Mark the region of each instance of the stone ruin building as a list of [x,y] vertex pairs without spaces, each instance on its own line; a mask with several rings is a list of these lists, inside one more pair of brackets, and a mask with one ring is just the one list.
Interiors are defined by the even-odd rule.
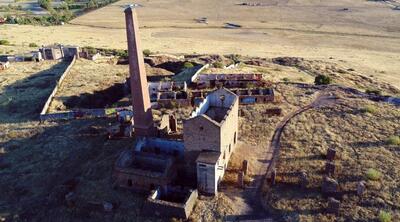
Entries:
[[227,89],[221,88],[208,94],[194,111],[189,119],[184,120],[183,127],[183,136],[172,136],[177,133],[176,118],[172,115],[164,115],[160,125],[156,126],[152,116],[150,93],[160,93],[174,87],[180,90],[186,90],[186,85],[152,85],[153,89],[148,87],[142,52],[140,46],[140,40],[138,36],[138,25],[135,10],[129,6],[125,11],[129,58],[130,84],[133,112],[133,127],[131,127],[136,138],[136,144],[127,150],[121,153],[114,165],[113,177],[114,185],[138,191],[146,191],[150,193],[143,210],[162,215],[188,218],[197,198],[197,192],[214,196],[218,191],[218,185],[221,181],[228,164],[230,157],[236,146],[238,137],[238,116],[239,96]]
[[221,181],[228,163],[231,155],[234,150],[237,143],[238,131],[238,114],[239,100],[237,95],[227,89],[221,88],[208,95],[192,114],[190,118],[184,121],[183,134],[185,149],[184,155],[185,157],[185,167],[190,175],[196,175],[197,183],[197,187],[202,193],[216,194],[219,182]]

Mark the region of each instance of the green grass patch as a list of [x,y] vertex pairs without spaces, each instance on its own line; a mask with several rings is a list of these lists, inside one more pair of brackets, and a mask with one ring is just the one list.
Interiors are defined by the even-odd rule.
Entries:
[[332,83],[332,79],[329,76],[323,75],[322,74],[317,76],[316,75],[314,83],[317,85],[327,85]]
[[367,89],[365,92],[368,94],[378,95],[378,96],[382,95],[382,94],[381,90],[377,89]]
[[389,143],[387,144],[394,145],[400,145],[400,136],[393,136],[389,137],[387,141]]
[[367,170],[366,174],[366,178],[369,180],[377,181],[378,180],[381,178],[381,173],[375,169],[371,168]]
[[0,45],[10,45],[10,42],[7,40],[3,40],[5,39],[1,40],[0,41]]
[[362,108],[361,107],[361,112],[364,113],[369,113],[374,114],[378,112],[376,108],[377,107],[375,107],[371,105],[368,105],[366,106]]
[[183,65],[183,67],[187,69],[187,68],[191,68],[195,66],[190,62],[185,62]]
[[37,47],[39,46],[35,43],[29,43],[29,47]]
[[392,221],[392,217],[390,212],[382,211],[382,209],[379,213],[379,217],[378,217],[380,222],[390,222]]
[[214,62],[213,65],[213,67],[218,68],[223,68],[224,66],[222,62]]

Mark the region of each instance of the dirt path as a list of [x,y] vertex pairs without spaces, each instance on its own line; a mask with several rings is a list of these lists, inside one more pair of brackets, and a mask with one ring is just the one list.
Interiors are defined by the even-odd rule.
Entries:
[[[267,172],[271,171],[274,166],[271,164],[274,156],[278,156],[280,145],[280,139],[283,131],[288,122],[294,117],[310,109],[321,106],[324,106],[335,102],[335,98],[329,94],[328,90],[324,90],[319,92],[313,102],[286,115],[276,127],[268,148],[259,153],[255,154],[263,159],[258,159],[257,168],[253,170],[254,178],[251,184],[242,190],[236,189],[225,190],[226,195],[232,199],[232,206],[234,209],[234,215],[227,215],[225,218],[226,221],[273,221],[264,210],[261,203],[262,192],[261,189],[266,178]],[[245,147],[243,148],[250,149],[249,147]]]

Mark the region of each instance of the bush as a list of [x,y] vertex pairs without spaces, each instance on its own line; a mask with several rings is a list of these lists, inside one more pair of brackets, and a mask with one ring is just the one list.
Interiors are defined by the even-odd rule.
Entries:
[[223,68],[224,66],[222,62],[214,62],[213,65],[213,67],[218,68]]
[[382,174],[378,171],[372,168],[371,168],[367,170],[366,174],[366,178],[369,180],[371,180],[376,181],[380,179],[381,175]]
[[365,113],[369,113],[373,114],[377,113],[377,109],[373,106],[372,105],[368,105],[364,107],[361,109],[361,112]]
[[37,47],[39,46],[35,43],[29,43],[29,47]]
[[283,82],[288,83],[290,81],[289,78],[286,77],[282,79]]
[[49,10],[53,7],[51,7],[51,2],[53,1],[49,0],[38,0],[39,5],[43,8],[47,10]]
[[149,49],[145,49],[144,51],[143,49],[143,54],[146,58],[147,57],[152,54],[150,50]]
[[382,209],[379,213],[379,221],[382,222],[391,222],[392,220],[392,218],[390,212],[382,211]]
[[313,82],[317,85],[326,85],[331,84],[332,80],[329,76],[323,75],[319,75],[315,77],[315,82]]
[[117,56],[121,58],[126,59],[128,58],[128,54],[127,50],[117,50],[116,53]]
[[191,68],[195,66],[190,62],[185,62],[183,65],[183,67],[187,69],[190,68]]
[[382,95],[382,92],[378,89],[368,89],[365,91],[367,94],[372,94],[380,96],[378,95]]
[[7,40],[0,40],[0,45],[10,45],[10,42]]
[[97,53],[97,49],[93,47],[89,46],[85,47],[85,48],[90,55],[93,55]]
[[400,146],[400,136],[393,136],[389,137],[389,138],[387,142],[388,142],[388,144],[392,145],[396,145]]

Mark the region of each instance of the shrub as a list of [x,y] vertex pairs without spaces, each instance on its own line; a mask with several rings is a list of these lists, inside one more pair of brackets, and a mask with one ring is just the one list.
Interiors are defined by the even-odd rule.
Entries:
[[223,68],[224,66],[222,62],[214,62],[213,65],[213,67],[218,68]]
[[38,0],[39,5],[43,8],[49,10],[52,8],[51,5],[51,0]]
[[379,213],[379,221],[382,222],[391,222],[392,220],[392,218],[390,212],[382,211],[382,209]]
[[317,85],[327,85],[331,83],[332,81],[332,80],[329,76],[323,75],[319,75],[315,77],[315,82],[313,82]]
[[382,174],[378,171],[372,168],[371,168],[367,170],[366,174],[366,178],[370,180],[376,181],[380,179],[381,175]]
[[400,136],[392,136],[390,137],[389,138],[387,142],[389,143],[387,144],[394,145],[400,145]]
[[90,55],[93,55],[97,53],[97,49],[93,47],[89,46],[85,47],[85,48]]
[[126,50],[117,50],[116,53],[117,56],[125,59],[128,58],[128,51]]
[[37,47],[39,46],[35,43],[29,43],[29,47]]
[[378,95],[382,95],[382,92],[378,89],[368,89],[365,91],[367,94],[372,94],[380,96]]
[[283,82],[288,83],[290,81],[289,78],[286,77],[282,79]]
[[183,67],[187,69],[188,68],[192,68],[194,65],[190,62],[185,62],[183,65]]
[[147,57],[152,54],[150,50],[149,49],[145,49],[144,51],[143,49],[143,54],[146,58]]
[[7,40],[0,40],[0,45],[10,45],[10,42]]
[[361,107],[361,112],[365,113],[369,113],[373,114],[377,113],[377,109],[373,106],[372,105],[368,105],[366,106],[362,108]]

